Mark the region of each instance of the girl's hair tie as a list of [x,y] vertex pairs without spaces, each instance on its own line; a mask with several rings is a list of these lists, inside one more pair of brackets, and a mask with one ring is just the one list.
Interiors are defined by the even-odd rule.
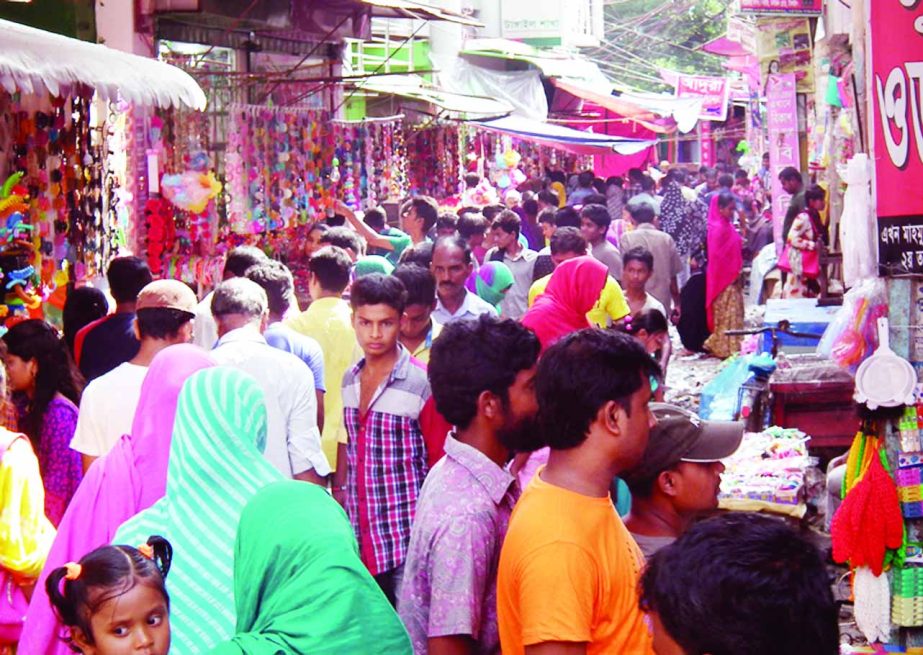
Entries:
[[82,572],[82,567],[80,564],[73,562],[69,562],[64,565],[64,567],[66,570],[65,579],[69,581],[76,581],[80,576]]
[[139,546],[138,545],[137,549],[142,555],[148,559],[153,560],[154,556],[154,551],[152,546],[148,544],[143,544]]

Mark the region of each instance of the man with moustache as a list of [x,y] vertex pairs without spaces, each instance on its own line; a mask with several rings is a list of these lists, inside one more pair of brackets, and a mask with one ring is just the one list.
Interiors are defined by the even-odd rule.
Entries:
[[534,333],[517,322],[483,315],[475,320],[460,320],[447,325],[432,346],[428,374],[437,409],[456,428],[445,441],[446,456],[432,469],[422,488],[413,525],[398,609],[411,637],[415,654],[445,655],[451,653],[499,654],[496,602],[496,573],[500,550],[512,509],[519,495],[518,483],[505,467],[514,453],[535,446],[537,404],[533,384],[540,345]]
[[455,320],[475,318],[482,314],[497,315],[496,309],[476,294],[468,291],[464,284],[473,271],[473,262],[471,248],[461,237],[441,237],[435,243],[430,268],[437,283],[437,305],[431,317],[438,323],[445,325]]

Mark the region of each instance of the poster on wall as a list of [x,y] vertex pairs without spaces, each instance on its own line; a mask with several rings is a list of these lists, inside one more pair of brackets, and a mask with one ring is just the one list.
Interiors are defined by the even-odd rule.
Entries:
[[724,122],[727,118],[730,87],[728,78],[690,75],[678,75],[676,83],[676,98],[693,98],[702,100],[702,107],[699,120]]
[[770,75],[767,81],[766,92],[766,109],[771,173],[773,230],[774,240],[779,253],[782,249],[782,231],[784,218],[792,196],[784,192],[778,175],[785,167],[793,167],[800,170],[800,154],[798,138],[798,124],[796,90],[796,81],[793,73]]
[[757,50],[759,57],[760,74],[765,88],[769,75],[789,73],[794,74],[797,84],[797,93],[814,93],[814,76],[812,44],[809,20],[805,18],[762,18],[757,21]]
[[915,22],[923,22],[923,5],[916,3],[909,9],[899,0],[875,0],[870,13],[871,63],[871,92],[869,96],[874,122],[872,143],[875,175],[875,189],[878,224],[880,273],[884,275],[909,274],[923,275],[923,147],[923,107],[920,102],[920,87],[923,74],[923,36],[915,28]]

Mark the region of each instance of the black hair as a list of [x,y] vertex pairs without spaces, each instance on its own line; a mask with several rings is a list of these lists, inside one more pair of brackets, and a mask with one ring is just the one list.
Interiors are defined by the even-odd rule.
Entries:
[[548,189],[540,191],[537,195],[537,200],[550,206],[556,208],[559,206],[559,200],[558,196],[555,192]]
[[673,176],[674,180],[681,185],[685,185],[687,178],[686,171],[681,168],[674,168],[669,171]]
[[826,197],[826,192],[823,188],[818,185],[813,185],[807,189],[805,193],[805,203],[807,204],[813,201],[818,200],[824,200]]
[[551,208],[546,208],[540,212],[537,218],[537,223],[547,223],[555,227],[556,221],[556,210]]
[[717,196],[717,207],[722,208],[732,204],[736,205],[736,200],[733,194],[730,191],[724,190],[719,192]]
[[[431,265],[434,246],[434,243],[429,241],[423,241],[403,251],[399,259],[399,264],[413,264],[424,267],[428,269]],[[486,229],[486,221],[485,223],[485,231]]]
[[606,191],[606,182],[602,178],[596,177],[593,182],[593,186],[597,193],[604,196]]
[[458,216],[452,213],[445,212],[437,215],[436,226],[436,230],[450,229],[457,232],[459,220]]
[[285,265],[276,260],[270,260],[266,262],[249,268],[244,276],[259,285],[266,292],[270,314],[281,316],[289,309],[294,291],[294,282],[292,273]]
[[597,204],[606,205],[606,195],[599,193],[592,193],[584,197],[582,204],[584,206],[592,204]]
[[644,175],[643,171],[640,168],[634,167],[628,170],[628,177],[631,182],[640,182]]
[[508,209],[499,213],[493,220],[491,226],[492,229],[501,229],[507,233],[514,233],[518,235],[521,231],[521,220],[517,213]]
[[[470,264],[473,262],[471,249],[467,242],[457,236],[445,236],[439,238],[433,245],[433,252],[441,246],[452,247],[462,250],[463,254],[463,260],[465,264]],[[432,253],[429,259],[432,260]]]
[[123,303],[134,302],[143,288],[154,279],[148,265],[142,258],[131,256],[114,258],[107,269],[107,278],[111,294],[117,303]]
[[326,246],[319,249],[314,253],[309,262],[309,270],[316,278],[322,289],[336,293],[342,293],[348,285],[350,280],[350,272],[352,264],[348,254],[345,250],[336,246]]
[[52,326],[39,319],[29,319],[16,324],[2,337],[10,355],[14,355],[25,361],[35,359],[38,365],[34,395],[19,426],[30,439],[38,453],[46,409],[58,392],[79,407],[84,381],[69,354],[63,341]]
[[536,380],[536,391],[539,408],[539,423],[542,427],[544,442],[553,449],[564,450],[576,447],[583,443],[601,407],[611,401],[616,402],[626,413],[630,413],[631,396],[642,388],[642,382],[652,376],[661,376],[660,367],[638,342],[628,335],[609,330],[585,329],[566,336],[549,348],[540,360]]
[[712,178],[717,178],[720,172],[714,167],[708,167],[704,172],[705,179]]
[[779,174],[779,181],[794,180],[803,181],[802,174],[795,168],[790,166],[784,168]]
[[586,204],[581,211],[581,218],[589,219],[592,222],[599,228],[608,229],[611,223],[611,217],[605,204],[593,204]]
[[407,292],[401,280],[393,275],[385,275],[377,273],[373,273],[356,279],[351,286],[350,295],[350,305],[354,310],[363,306],[383,304],[395,309],[399,315],[403,313],[407,303]]
[[747,179],[749,176],[746,170],[742,169],[743,168],[739,168],[735,171],[734,175],[734,179]]
[[316,231],[320,232],[322,234],[326,233],[330,228],[330,226],[323,222],[314,223],[308,230],[306,234]]
[[633,206],[629,209],[631,216],[635,223],[641,224],[654,222],[655,214],[654,208],[648,203],[644,202]]
[[[145,544],[151,548],[152,557],[148,558],[137,548],[125,545],[108,545],[97,548],[84,556],[79,562],[79,575],[73,580],[67,579],[68,567],[64,566],[52,570],[46,580],[45,586],[48,597],[62,624],[72,629],[79,629],[89,644],[95,644],[90,618],[106,603],[125,594],[139,584],[148,584],[161,593],[169,610],[169,597],[165,584],[172,562],[172,545],[162,536],[151,536]],[[66,642],[74,652],[80,652],[71,637]]]
[[582,171],[578,176],[577,182],[580,187],[590,187],[593,183],[595,176],[592,171]]
[[646,192],[650,192],[655,189],[656,183],[650,175],[643,175],[640,180],[640,184],[642,191]]
[[734,178],[730,175],[725,173],[719,176],[718,181],[719,186],[725,188],[731,188],[734,183]]
[[435,200],[428,196],[416,196],[404,202],[400,209],[401,216],[412,209],[416,209],[416,213],[423,221],[423,233],[429,232],[432,229],[436,222],[438,214],[438,206]]
[[73,356],[75,335],[78,331],[90,323],[107,315],[108,311],[108,302],[104,293],[99,289],[92,287],[82,287],[74,289],[67,294],[62,312],[63,331],[64,339],[69,351]]
[[366,211],[363,217],[363,221],[370,227],[376,231],[380,231],[384,229],[386,225],[386,213],[381,207],[373,207]]
[[555,216],[555,225],[558,227],[570,226],[580,228],[580,216],[576,209],[572,206],[568,205],[557,210]]
[[402,282],[407,293],[406,305],[424,305],[431,308],[436,299],[436,284],[435,279],[428,267],[424,267],[414,264],[400,264],[392,274]]
[[620,323],[616,329],[631,335],[635,335],[642,330],[646,331],[649,335],[667,331],[668,327],[667,319],[659,309],[648,309],[636,313],[629,318]]
[[567,179],[563,171],[559,170],[549,171],[547,174],[548,179],[552,182],[557,182],[562,184],[566,184]]
[[153,307],[139,309],[135,312],[139,332],[142,338],[160,339],[162,340],[175,338],[182,327],[195,318],[195,314],[181,310],[170,308],[160,308]]
[[321,243],[339,247],[345,250],[352,250],[356,256],[362,256],[365,252],[365,243],[363,238],[353,230],[344,226],[345,227],[333,227],[323,234],[320,240]]
[[344,215],[340,214],[333,214],[325,217],[324,221],[326,225],[330,228],[341,227],[345,226],[346,220]]
[[473,173],[466,173],[463,178],[467,188],[474,188],[480,183],[481,179],[480,175]]
[[613,185],[619,188],[622,188],[624,184],[624,179],[620,176],[611,176],[606,179],[606,187],[613,186]]
[[712,169],[705,165],[703,165],[699,167],[698,172],[699,174],[704,175],[703,176],[708,174]]
[[261,249],[251,246],[239,246],[229,251],[225,264],[224,271],[224,277],[231,277],[227,274],[240,277],[244,275],[247,269],[268,259],[267,255]]
[[489,205],[482,208],[482,214],[488,222],[492,223],[495,217],[501,213],[501,212],[508,211],[505,205]]
[[665,630],[684,652],[717,655],[772,655],[779,652],[788,655],[836,655],[839,651],[838,610],[832,593],[830,576],[819,552],[810,542],[779,519],[758,514],[732,512],[695,524],[674,543],[663,548],[651,558],[641,580],[641,607],[658,615]]
[[484,234],[488,228],[488,224],[485,218],[479,212],[473,213],[466,212],[460,215],[456,226],[459,236],[466,241],[479,234]]
[[478,398],[482,392],[488,391],[500,397],[506,406],[509,400],[508,390],[513,384],[518,373],[535,365],[540,349],[540,343],[534,333],[517,321],[482,314],[478,319],[454,321],[446,325],[433,343],[427,370],[437,410],[450,423],[462,429],[468,427],[476,415]]
[[539,209],[537,200],[531,197],[522,201],[522,208],[526,215],[532,217],[537,216]]
[[637,261],[647,266],[649,271],[653,271],[654,263],[653,254],[646,248],[642,246],[638,246],[633,248],[632,248],[623,254],[623,267],[627,267],[628,263],[632,261]]
[[551,254],[574,253],[585,255],[589,245],[578,228],[568,227],[563,227],[556,230],[550,239],[549,245]]

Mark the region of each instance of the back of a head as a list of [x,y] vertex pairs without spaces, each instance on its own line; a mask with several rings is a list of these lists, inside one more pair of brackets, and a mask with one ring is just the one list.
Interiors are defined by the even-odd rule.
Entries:
[[325,246],[315,252],[309,262],[309,270],[324,291],[339,294],[343,292],[350,282],[350,272],[352,264],[350,257],[346,251],[336,246]]
[[107,269],[107,278],[112,296],[118,304],[129,303],[135,301],[142,288],[152,281],[153,277],[147,264],[142,258],[132,256],[114,258]]
[[643,171],[639,168],[630,168],[628,172],[628,176],[629,180],[633,183],[640,183],[644,175]]
[[[478,319],[452,322],[446,325],[433,344],[427,371],[437,409],[450,423],[462,429],[467,428],[477,414],[478,398],[485,390],[508,402],[508,390],[513,384],[518,373],[535,365],[540,349],[539,342],[534,333],[519,322],[490,315],[481,315]],[[536,448],[541,444],[533,443]]]
[[629,413],[631,396],[641,388],[643,380],[660,374],[659,366],[636,340],[628,335],[606,330],[585,329],[566,336],[549,348],[540,360],[536,380],[536,393],[539,406],[539,423],[542,427],[544,442],[553,449],[564,450],[580,446],[586,439],[590,426],[596,419],[601,407],[612,400]]
[[386,305],[397,311],[398,315],[403,314],[407,301],[407,292],[401,280],[393,275],[385,275],[377,273],[373,273],[354,280],[350,290],[350,304],[354,311],[362,306],[379,305]]
[[408,306],[415,305],[423,305],[430,307],[436,302],[436,283],[434,277],[429,269],[415,264],[401,264],[393,271],[393,276],[399,279],[403,284],[407,293],[406,303]]
[[281,316],[289,309],[294,291],[294,282],[292,273],[285,265],[276,260],[269,260],[266,262],[249,268],[245,273],[245,277],[259,285],[267,295],[269,312],[274,315]]
[[611,223],[611,217],[605,204],[586,204],[581,211],[581,218],[585,218],[594,223],[597,227],[607,229]]
[[481,177],[476,173],[467,173],[464,177],[464,181],[467,188],[475,188],[481,182]]
[[90,323],[105,316],[108,312],[108,302],[104,293],[99,289],[92,287],[79,287],[67,294],[62,313],[63,331],[69,347],[73,347],[74,338],[79,330]]
[[717,205],[719,209],[724,208],[731,205],[736,205],[736,200],[734,196],[730,191],[726,190],[721,190],[717,196]]
[[550,190],[546,189],[541,191],[537,194],[537,200],[551,207],[558,207],[559,201],[557,194]]
[[687,180],[687,176],[685,170],[681,168],[673,168],[670,172],[672,173],[674,181],[681,185],[685,185]]
[[386,222],[386,213],[381,207],[373,207],[366,211],[363,217],[363,221],[370,227],[376,231],[381,231],[385,228]]
[[503,211],[508,211],[504,205],[489,205],[482,208],[482,213],[485,218],[488,222],[492,224],[494,219]]
[[352,250],[357,257],[361,256],[365,254],[365,241],[361,236],[351,229],[344,226],[342,227],[332,227],[321,237],[320,242],[327,245],[336,246],[345,250]]
[[538,201],[534,198],[528,198],[522,201],[522,208],[526,215],[532,217],[537,216],[539,209]]
[[718,181],[719,186],[723,188],[730,189],[734,183],[734,179],[731,175],[724,173],[719,176]]
[[656,184],[654,180],[651,176],[647,175],[643,175],[640,181],[642,191],[649,194],[653,194]]
[[268,259],[267,255],[261,249],[251,246],[239,246],[229,251],[226,260],[224,270],[224,277],[226,278],[235,276],[240,277],[244,275],[247,269]]
[[566,184],[566,177],[563,171],[559,170],[549,171],[547,174],[549,180],[554,183]]
[[567,253],[575,253],[579,255],[586,255],[588,247],[586,240],[578,228],[570,227],[563,227],[557,229],[552,236],[549,244],[551,254],[555,255]]
[[591,187],[594,181],[595,177],[593,171],[584,171],[579,174],[578,179],[578,185],[583,188],[587,188]]
[[771,655],[836,655],[839,651],[838,611],[832,593],[830,576],[821,555],[811,543],[777,518],[735,511],[696,524],[674,543],[658,551],[649,562],[641,583],[642,608],[657,614],[666,632],[687,653]]
[[256,283],[244,277],[235,277],[224,281],[215,288],[211,306],[212,314],[217,318],[233,314],[244,316],[254,319],[262,317],[268,310],[268,301],[266,292]]
[[[434,242],[424,241],[404,250],[399,259],[399,264],[413,264],[427,268],[431,265],[434,246]],[[486,221],[485,223],[485,231],[486,229]]]
[[436,229],[440,232],[455,232],[458,228],[459,219],[457,215],[447,212],[445,212],[438,215],[436,222]]
[[555,217],[555,225],[558,227],[580,227],[580,215],[574,207],[568,205],[557,210]]
[[476,236],[484,234],[488,228],[488,224],[484,216],[479,213],[466,213],[460,216],[456,225],[459,236],[466,241]]
[[655,217],[655,212],[653,207],[647,203],[642,203],[631,208],[630,213],[633,221],[637,224],[652,223]]
[[747,171],[743,169],[739,168],[734,172],[734,178],[737,183],[743,183],[747,181],[749,177]]
[[495,217],[491,225],[492,229],[500,229],[507,233],[514,233],[519,234],[521,230],[521,219],[513,210],[504,210]]

